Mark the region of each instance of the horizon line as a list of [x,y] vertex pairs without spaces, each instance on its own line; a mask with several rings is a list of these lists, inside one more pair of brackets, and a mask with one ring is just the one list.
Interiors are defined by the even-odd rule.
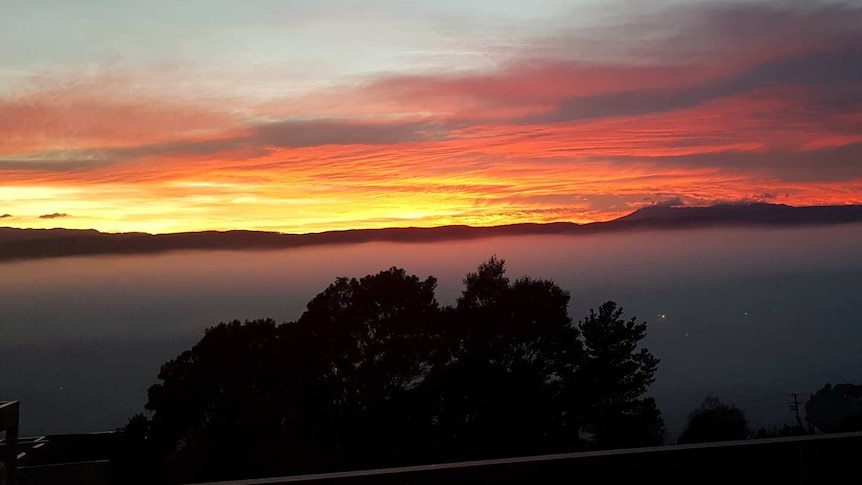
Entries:
[[758,201],[743,201],[739,202],[725,202],[708,205],[690,205],[686,204],[672,205],[664,205],[658,202],[636,208],[624,215],[607,219],[585,222],[578,222],[570,220],[550,221],[532,221],[503,224],[480,225],[466,224],[422,225],[398,225],[379,227],[361,227],[303,232],[290,232],[262,229],[231,228],[227,229],[207,229],[183,231],[161,232],[133,231],[112,231],[93,228],[78,228],[58,226],[48,228],[42,227],[28,227],[0,226],[2,230],[9,229],[27,231],[52,231],[57,230],[87,232],[95,232],[106,235],[148,235],[152,236],[193,234],[242,232],[296,236],[329,234],[368,231],[412,230],[426,230],[450,228],[485,229],[532,226],[549,226],[558,225],[587,226],[618,221],[645,209],[661,208],[681,210],[690,209],[703,209],[721,207],[764,206],[796,208],[823,208],[862,207],[862,204],[800,205],[796,205]]

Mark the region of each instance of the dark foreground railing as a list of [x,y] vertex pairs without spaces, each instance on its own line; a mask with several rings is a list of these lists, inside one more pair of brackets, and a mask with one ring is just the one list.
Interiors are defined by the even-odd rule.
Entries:
[[267,485],[290,484],[329,485],[482,485],[625,484],[750,484],[805,484],[862,483],[862,433],[838,434],[780,438],[560,454],[359,471],[220,482],[198,485]]
[[81,462],[23,467],[18,468],[18,481],[15,485],[113,485],[110,473],[110,465],[108,461],[102,460],[101,461]]

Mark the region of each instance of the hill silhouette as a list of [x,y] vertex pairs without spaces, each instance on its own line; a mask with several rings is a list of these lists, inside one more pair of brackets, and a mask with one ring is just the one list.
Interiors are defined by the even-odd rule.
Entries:
[[542,224],[529,223],[484,227],[458,225],[424,228],[417,227],[349,230],[304,234],[288,234],[273,232],[239,230],[191,232],[153,235],[145,233],[104,233],[94,230],[0,228],[0,261],[91,255],[144,254],[180,250],[237,250],[274,249],[327,244],[349,244],[378,241],[387,242],[427,242],[470,239],[501,236],[569,234],[589,234],[633,230],[676,229],[733,226],[792,226],[841,224],[862,222],[862,205],[793,207],[785,205],[753,203],[702,207],[683,207],[651,206],[639,209],[628,215],[611,221],[585,224],[562,222]]
[[753,203],[749,204],[728,204],[705,207],[670,207],[657,205],[642,208],[613,222],[647,222],[657,225],[712,225],[731,224],[776,225],[834,224],[858,222],[862,219],[862,206],[857,205],[839,206],[816,206],[794,207],[786,205],[762,203]]

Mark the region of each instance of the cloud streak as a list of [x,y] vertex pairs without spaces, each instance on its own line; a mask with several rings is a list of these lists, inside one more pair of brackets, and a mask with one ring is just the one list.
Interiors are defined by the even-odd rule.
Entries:
[[44,214],[39,216],[39,219],[56,219],[70,217],[69,214],[63,213],[52,213],[48,214]]

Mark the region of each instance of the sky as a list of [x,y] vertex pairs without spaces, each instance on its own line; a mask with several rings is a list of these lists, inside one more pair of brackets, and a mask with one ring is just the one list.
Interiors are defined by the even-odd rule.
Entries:
[[301,233],[338,229],[459,224],[483,226],[523,222],[588,222],[612,219],[651,204],[696,206],[757,201],[797,205],[862,204],[862,2],[806,1],[640,0],[280,0],[0,0],[0,227],[60,227],[161,233],[200,230],[254,229]]

